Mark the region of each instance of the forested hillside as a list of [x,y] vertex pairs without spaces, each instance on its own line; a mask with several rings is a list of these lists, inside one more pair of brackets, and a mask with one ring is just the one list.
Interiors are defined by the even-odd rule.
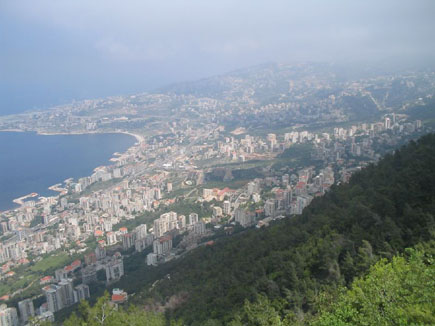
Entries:
[[[284,322],[288,325],[301,325],[313,322],[313,316],[328,313],[330,320],[346,300],[341,294],[343,286],[349,286],[356,277],[364,277],[371,267],[382,258],[389,260],[395,255],[400,255],[407,248],[423,245],[433,252],[435,200],[435,134],[424,137],[387,156],[376,165],[372,165],[353,175],[349,183],[335,186],[325,196],[314,200],[301,216],[289,217],[261,230],[252,229],[218,241],[213,246],[206,246],[193,251],[182,259],[163,265],[161,271],[162,279],[153,286],[137,281],[138,292],[133,299],[136,304],[150,306],[151,298],[164,305],[170,298],[178,298],[178,305],[166,310],[167,317],[185,325],[279,325]],[[325,311],[322,301],[326,297],[337,305],[330,311]],[[246,319],[246,312],[259,314],[259,319]],[[424,305],[426,315],[434,315],[433,307]],[[434,300],[433,291],[424,293],[426,300]],[[420,266],[432,265],[429,258],[419,262]],[[357,285],[369,289],[371,285],[360,281]],[[386,266],[384,260],[372,273]],[[321,319],[318,325],[334,325]],[[412,305],[415,298],[410,296],[411,300],[404,305]],[[410,281],[410,287],[419,285]]]

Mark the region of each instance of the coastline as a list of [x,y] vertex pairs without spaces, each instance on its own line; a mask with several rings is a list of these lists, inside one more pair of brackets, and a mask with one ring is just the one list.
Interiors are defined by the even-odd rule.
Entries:
[[[132,146],[128,147],[125,151],[121,153],[117,152],[112,153],[112,155],[109,160],[112,164],[107,164],[95,167],[93,171],[95,171],[95,169],[109,166],[116,162],[118,158],[130,151],[141,144],[145,141],[144,137],[140,135],[126,131],[114,131],[104,132],[92,131],[72,132],[68,133],[64,132],[42,132],[34,130],[8,129],[1,129],[0,132],[18,132],[22,133],[29,132],[33,132],[39,135],[51,136],[52,135],[76,135],[99,134],[125,134],[135,138],[136,142]],[[15,210],[22,208],[24,205],[24,200],[32,197],[36,197],[37,193],[33,192],[31,193],[12,200],[13,203],[20,206],[0,211],[2,213],[8,213]],[[59,192],[59,194],[54,196],[49,196],[56,198],[62,194],[66,193],[64,188],[59,187],[67,180],[74,179],[70,177],[64,181],[48,187],[47,190]]]
[[146,139],[142,136],[131,132],[118,130],[114,131],[103,131],[105,132],[97,131],[90,131],[68,132],[43,132],[35,130],[10,129],[0,129],[0,132],[18,132],[22,133],[29,132],[33,132],[39,135],[44,135],[48,136],[53,135],[77,135],[98,134],[126,134],[136,138],[137,142],[141,143]]
[[[145,140],[143,136],[126,131],[110,131],[104,132],[94,131],[84,132],[86,131],[78,132],[72,132],[68,133],[64,132],[48,132],[32,131],[28,131],[30,132],[36,132],[36,134],[41,135],[48,135],[46,136],[55,135],[77,135],[98,134],[126,134],[136,138],[137,142],[141,143]],[[27,132],[27,131],[17,130],[17,132]],[[5,130],[0,130],[1,131],[7,131]]]

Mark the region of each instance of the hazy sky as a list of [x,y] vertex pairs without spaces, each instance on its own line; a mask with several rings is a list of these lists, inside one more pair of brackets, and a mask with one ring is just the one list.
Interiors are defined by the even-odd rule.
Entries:
[[15,112],[67,102],[78,99],[133,93],[151,89],[176,81],[189,80],[226,72],[238,68],[268,62],[383,60],[415,60],[421,62],[435,57],[435,0],[321,0],[315,1],[267,0],[158,0],[154,1],[104,0],[0,0],[0,114]]

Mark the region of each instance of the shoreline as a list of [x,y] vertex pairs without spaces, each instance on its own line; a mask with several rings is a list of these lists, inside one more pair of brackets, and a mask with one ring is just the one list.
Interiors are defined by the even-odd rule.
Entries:
[[[142,144],[146,140],[143,136],[133,133],[126,131],[94,132],[91,131],[87,132],[73,132],[69,133],[61,132],[51,132],[29,131],[18,129],[0,129],[0,132],[18,132],[22,133],[27,132],[33,132],[39,135],[49,136],[54,135],[76,135],[99,134],[125,134],[135,138],[136,142],[132,146],[128,147],[125,151],[121,153],[117,152],[112,153],[112,156],[107,160],[111,163],[108,164],[97,166],[93,171],[98,168],[106,167],[112,165],[117,161],[119,157],[125,154],[133,148]],[[5,210],[0,211],[2,213],[7,213],[21,208],[25,205],[23,199],[29,198],[33,194],[37,194],[33,191],[32,193],[12,200],[12,204],[13,203],[20,206],[18,207],[12,208]],[[69,177],[62,182],[51,186],[47,188],[48,190],[58,192],[60,193],[55,196],[49,196],[52,197],[58,197],[62,194],[66,194],[60,190],[58,186],[62,185],[66,180],[70,180],[74,178]],[[58,188],[57,190],[53,189],[54,187]]]
[[146,139],[142,136],[128,131],[107,131],[102,132],[98,131],[90,131],[68,132],[44,132],[33,130],[11,129],[0,129],[0,132],[17,132],[24,133],[26,132],[35,133],[39,135],[49,136],[54,135],[77,135],[98,134],[124,134],[129,135],[133,137],[140,143],[144,141]]

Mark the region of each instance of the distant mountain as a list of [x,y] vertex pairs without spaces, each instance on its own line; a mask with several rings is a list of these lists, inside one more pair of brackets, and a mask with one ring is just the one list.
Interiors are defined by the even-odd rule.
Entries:
[[86,130],[88,123],[95,123],[96,130],[103,131],[123,130],[140,131],[145,128],[149,129],[151,125],[157,129],[165,130],[167,122],[187,121],[192,125],[201,125],[213,123],[225,126],[229,130],[241,127],[254,132],[260,130],[264,133],[299,126],[312,130],[352,123],[364,123],[378,121],[384,114],[393,112],[407,114],[408,108],[427,103],[435,94],[435,74],[429,70],[415,70],[386,73],[382,70],[371,66],[364,66],[312,63],[287,65],[270,63],[239,70],[225,74],[191,82],[178,83],[152,92],[128,96],[121,96],[76,102],[48,110],[12,116],[0,117],[0,129],[36,130],[46,132],[79,132]]

